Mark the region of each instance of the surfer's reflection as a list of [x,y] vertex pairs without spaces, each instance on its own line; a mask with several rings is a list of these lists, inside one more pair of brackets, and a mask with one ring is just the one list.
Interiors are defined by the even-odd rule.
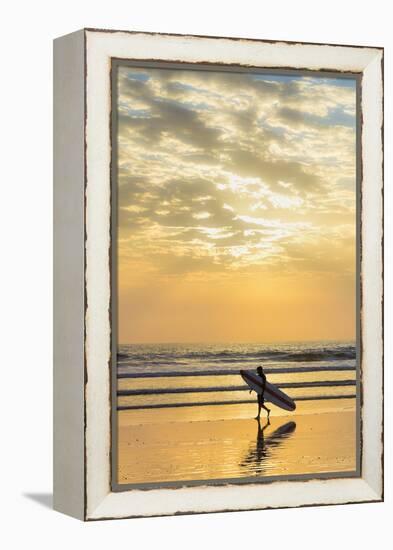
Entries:
[[259,419],[258,421],[258,427],[256,445],[252,444],[245,458],[240,464],[241,467],[253,474],[263,474],[266,470],[267,466],[266,462],[270,458],[272,451],[292,435],[296,428],[296,423],[292,421],[286,423],[282,425],[269,435],[265,435],[265,431],[271,423],[268,420],[262,427]]

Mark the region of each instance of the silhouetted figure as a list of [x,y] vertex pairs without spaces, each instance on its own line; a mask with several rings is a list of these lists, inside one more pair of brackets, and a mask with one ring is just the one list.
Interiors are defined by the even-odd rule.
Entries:
[[265,401],[264,396],[266,384],[266,376],[261,365],[257,369],[258,374],[262,380],[262,386],[263,386],[261,394],[257,394],[258,404],[258,413],[256,417],[255,417],[258,421],[260,418],[261,408],[265,409],[267,412],[267,419],[270,424],[270,409],[268,409],[265,405]]

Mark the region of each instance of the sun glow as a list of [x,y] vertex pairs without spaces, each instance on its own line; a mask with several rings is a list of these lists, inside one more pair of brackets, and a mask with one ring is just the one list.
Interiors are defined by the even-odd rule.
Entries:
[[119,133],[118,137],[119,209],[118,273],[119,279],[119,325],[121,341],[231,341],[353,338],[355,333],[356,266],[355,257],[356,175],[355,84],[348,80],[342,86],[339,79],[225,73],[121,67],[119,71]]

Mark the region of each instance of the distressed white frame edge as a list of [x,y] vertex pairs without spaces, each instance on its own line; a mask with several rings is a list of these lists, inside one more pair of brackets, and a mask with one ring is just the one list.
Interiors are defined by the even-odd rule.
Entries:
[[53,505],[56,510],[81,519],[85,517],[85,480],[84,387],[84,305],[84,293],[85,289],[84,268],[85,244],[84,240],[85,120],[84,31],[78,31],[54,41],[54,101],[53,106],[54,132],[54,201],[53,205],[54,223],[54,273],[53,385],[54,389],[53,398]]
[[[96,519],[253,509],[382,500],[383,496],[382,445],[382,295],[382,144],[382,50],[378,48],[271,43],[255,41],[117,32],[87,31],[86,37],[87,80],[86,84],[87,114],[86,139],[87,148],[86,215],[86,289],[87,293],[86,328],[86,366],[87,370],[86,399],[86,519]],[[279,482],[236,486],[212,487],[208,486],[176,489],[133,490],[115,493],[110,491],[110,376],[109,372],[110,342],[109,300],[110,296],[109,253],[110,187],[110,61],[112,57],[128,59],[155,59],[191,62],[211,62],[260,66],[363,72],[362,99],[363,124],[362,141],[363,152],[362,219],[363,318],[367,320],[363,325],[363,376],[365,391],[363,397],[363,449],[361,478]]]

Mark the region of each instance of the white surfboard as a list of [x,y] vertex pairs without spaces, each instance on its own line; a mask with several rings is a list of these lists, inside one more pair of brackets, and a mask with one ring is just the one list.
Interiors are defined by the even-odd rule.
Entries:
[[[292,398],[291,398],[274,385],[266,381],[264,397],[266,401],[271,403],[285,410],[292,411],[296,410],[296,404]],[[262,381],[259,375],[252,371],[241,370],[240,373],[242,377],[249,387],[257,393],[261,394],[263,390],[263,386]]]

